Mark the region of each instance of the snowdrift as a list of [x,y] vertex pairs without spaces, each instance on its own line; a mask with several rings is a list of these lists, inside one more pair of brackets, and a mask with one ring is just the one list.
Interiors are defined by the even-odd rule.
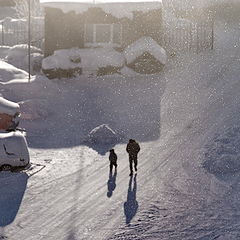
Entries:
[[3,83],[7,82],[11,80],[19,79],[23,79],[27,78],[28,74],[28,73],[23,70],[17,68],[12,65],[0,60],[0,84],[1,82]]
[[[16,45],[12,47],[8,50],[7,55],[5,58],[6,61],[16,67],[23,70],[28,71],[28,45],[26,44],[19,44],[21,45]],[[30,54],[31,68],[31,73],[35,73],[40,71],[42,63],[43,55],[41,49],[37,48],[38,47],[31,46],[30,50],[31,56]]]

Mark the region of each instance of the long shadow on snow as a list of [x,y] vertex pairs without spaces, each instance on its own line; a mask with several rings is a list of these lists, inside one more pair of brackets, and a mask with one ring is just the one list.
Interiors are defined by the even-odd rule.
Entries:
[[117,171],[116,168],[113,175],[111,170],[109,173],[109,178],[107,183],[108,189],[107,196],[108,198],[112,197],[113,191],[115,190],[116,186],[116,179],[117,175]]
[[0,199],[0,227],[4,227],[12,223],[14,220],[18,212],[27,186],[28,176],[26,173],[17,173],[17,174],[5,172],[0,172],[0,182],[1,180],[0,190],[1,194]]
[[138,209],[138,203],[136,199],[137,187],[137,176],[135,173],[134,179],[131,175],[129,182],[128,191],[127,200],[124,204],[124,212],[126,220],[126,224],[130,224],[131,222],[131,221],[136,214]]
[[[50,105],[55,106],[54,110],[45,121],[44,124],[40,122],[36,123],[24,122],[23,124],[29,132],[27,139],[30,147],[37,148],[60,148],[85,145],[87,134],[94,128],[102,124],[106,124],[117,133],[121,137],[117,143],[127,143],[129,138],[133,138],[141,142],[156,140],[160,137],[160,131],[161,127],[160,116],[161,99],[165,90],[166,81],[163,73],[158,75],[147,75],[135,77],[129,77],[117,76],[87,79],[81,79],[64,83],[60,80],[55,83],[58,90],[59,99],[53,98]],[[42,126],[47,126],[47,130],[37,134],[37,136],[31,133],[38,124],[42,124]],[[102,149],[102,146],[90,145],[101,154],[105,154],[109,149]]]

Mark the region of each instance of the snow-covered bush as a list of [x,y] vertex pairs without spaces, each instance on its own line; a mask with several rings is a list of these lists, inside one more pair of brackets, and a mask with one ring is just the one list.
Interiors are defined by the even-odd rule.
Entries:
[[103,124],[93,129],[88,135],[88,140],[90,143],[103,144],[109,144],[116,143],[118,138],[116,132],[111,129],[107,124]]
[[114,73],[123,67],[124,63],[124,58],[121,53],[118,52],[112,48],[97,48],[83,49],[74,48],[70,49],[59,50],[55,51],[53,55],[48,57],[43,60],[42,68],[44,73],[50,78],[55,78],[74,77],[74,76],[82,73],[85,74],[90,74],[101,75],[110,73]]
[[124,50],[124,54],[126,61],[128,67],[139,73],[149,74],[159,72],[161,71],[167,60],[167,55],[165,50],[155,41],[150,37],[142,37],[130,45]]
[[[28,45],[26,44],[22,44],[20,45],[16,45],[12,47],[9,49],[6,57],[6,61],[14,66],[23,70],[28,71]],[[31,46],[30,50],[31,56],[31,73],[36,73],[36,71],[41,65],[41,64],[43,57],[41,49],[37,48],[38,47]]]

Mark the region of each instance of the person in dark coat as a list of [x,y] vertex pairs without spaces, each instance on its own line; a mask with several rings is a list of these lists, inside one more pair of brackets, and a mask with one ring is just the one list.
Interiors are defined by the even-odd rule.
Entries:
[[140,152],[140,147],[138,143],[133,139],[130,139],[128,145],[127,143],[126,151],[128,152],[129,156],[129,162],[130,172],[130,176],[134,175],[133,174],[133,162],[134,164],[135,171],[137,171],[138,160],[137,157],[139,150]]
[[110,164],[110,173],[112,171],[113,167],[114,165],[115,167],[115,171],[117,167],[117,155],[114,150],[115,149],[112,149],[108,152],[110,152],[109,158]]

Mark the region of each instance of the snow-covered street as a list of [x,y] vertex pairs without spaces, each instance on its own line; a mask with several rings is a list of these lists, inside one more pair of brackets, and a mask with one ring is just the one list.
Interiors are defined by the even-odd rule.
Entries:
[[[239,75],[240,70],[239,33],[239,23],[226,25],[219,22],[216,28],[216,46],[214,50],[197,54],[182,54],[169,59],[162,73],[150,75],[123,76],[118,74],[102,77],[90,77],[82,76],[73,79],[49,80],[42,75],[32,76],[32,81],[28,84],[24,71],[16,72],[5,65],[3,75],[10,81],[0,81],[0,93],[7,99],[31,106],[32,112],[26,112],[20,126],[27,128],[27,138],[30,148],[32,168],[24,172],[16,173],[0,172],[0,239],[19,240],[118,240],[122,239],[147,240],[159,239],[164,240],[233,240],[240,239],[240,187],[239,183],[240,175],[240,125],[239,120],[240,92]],[[107,123],[120,137],[114,149],[118,156],[118,171],[109,174],[108,151],[113,145],[96,145],[87,143],[87,135],[94,127]],[[127,139],[134,137],[138,140],[141,147],[138,173],[129,178],[128,156],[126,150]],[[27,119],[30,114],[33,120]]]

